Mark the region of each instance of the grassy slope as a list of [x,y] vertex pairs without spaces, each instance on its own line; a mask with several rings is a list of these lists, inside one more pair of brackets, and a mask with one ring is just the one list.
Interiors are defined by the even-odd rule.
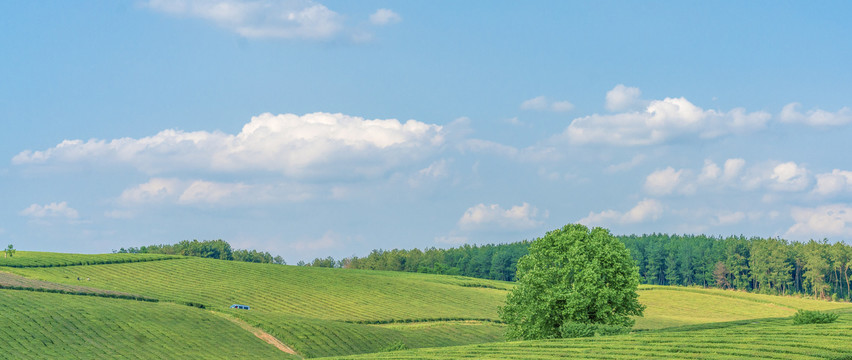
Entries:
[[169,303],[155,303],[127,300],[24,291],[0,290],[0,303],[2,307],[0,314],[0,358],[21,359],[43,358],[84,359],[109,358],[244,358],[248,354],[257,359],[282,359],[288,356],[226,320],[211,316],[207,311]]
[[[42,268],[7,268],[3,270],[47,281],[134,293],[169,301],[201,303],[216,311],[226,312],[264,329],[307,357],[373,353],[399,341],[412,348],[474,344],[502,340],[502,325],[486,322],[447,321],[418,323],[399,320],[497,319],[496,309],[504,300],[509,283],[450,276],[374,271],[314,268],[232,262],[193,258],[181,260],[141,262],[103,265]],[[656,329],[693,324],[790,316],[799,308],[824,310],[847,305],[788,297],[779,297],[709,289],[643,286],[639,300],[649,306],[645,316],[637,322],[637,329]],[[252,311],[226,309],[232,303],[252,305]],[[397,323],[384,325],[370,325],[352,322],[388,321],[392,319]],[[631,335],[641,341],[657,331]],[[500,349],[509,345],[502,343],[493,345]],[[422,350],[429,356],[433,350]],[[80,282],[77,277],[90,280]]]
[[[202,303],[210,309],[227,312],[271,333],[307,357],[376,352],[396,342],[402,342],[409,347],[444,346],[498,341],[502,339],[502,327],[488,322],[474,324],[451,322],[433,327],[389,327],[352,323],[396,320],[497,319],[496,308],[501,304],[510,285],[502,282],[456,277],[422,274],[301,267],[233,262],[193,258],[179,260],[68,267],[4,269],[10,272],[43,280],[73,285],[79,284],[78,277],[85,279],[85,286],[144,295],[167,301]],[[251,305],[251,311],[230,310],[226,307],[235,303]]]
[[711,289],[658,286],[643,286],[639,292],[641,302],[647,306],[644,317],[638,318],[635,328],[640,330],[655,329],[686,325],[763,318],[792,316],[798,309],[817,310],[827,310],[848,307],[849,303],[836,303],[792,297],[777,296]]
[[620,359],[660,358],[679,359],[735,359],[750,358],[773,359],[849,359],[848,354],[852,353],[852,342],[849,337],[852,330],[852,313],[845,311],[837,322],[830,324],[793,325],[791,319],[770,319],[741,321],[733,323],[709,324],[665,330],[641,332],[627,335],[574,339],[504,342],[441,348],[419,349],[361,356],[344,357],[348,359],[462,359],[466,358],[487,359],[561,359],[565,358]]
[[179,259],[186,258],[181,256],[154,254],[73,254],[44,252],[16,251],[13,257],[9,258],[5,257],[5,254],[0,254],[0,266],[13,267],[42,267],[65,266],[119,263]]

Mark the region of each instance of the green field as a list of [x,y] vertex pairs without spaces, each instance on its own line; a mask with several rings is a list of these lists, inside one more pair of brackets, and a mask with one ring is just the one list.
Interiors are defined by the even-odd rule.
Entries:
[[240,358],[248,354],[257,359],[281,359],[287,356],[246,331],[226,320],[211,316],[206,311],[185,306],[168,303],[154,303],[128,300],[46,293],[30,291],[0,290],[0,303],[3,309],[0,313],[0,358],[19,359],[43,358],[48,359],[146,358]]
[[[410,348],[455,345],[499,341],[503,338],[502,326],[489,322],[497,319],[497,309],[511,285],[504,282],[449,276],[392,272],[301,267],[237,262],[195,258],[181,260],[41,268],[7,268],[9,272],[44,281],[140,294],[167,302],[203,304],[206,309],[228,313],[264,330],[305,356],[310,357],[375,352],[399,342]],[[227,309],[234,303],[250,305],[252,310],[246,311]],[[371,323],[396,323],[413,325],[394,327],[376,325]],[[413,326],[423,322],[438,322],[439,326]],[[457,320],[478,320],[472,324]]]
[[640,359],[657,358],[680,359],[738,359],[749,358],[772,359],[849,359],[852,352],[852,313],[844,312],[836,323],[815,325],[796,325],[789,319],[754,320],[643,332],[631,334],[590,338],[508,342],[442,348],[420,349],[359,356],[341,357],[345,359],[576,359]]
[[[17,357],[30,351],[48,358],[139,357],[239,358],[292,357],[257,337],[273,337],[303,357],[345,356],[364,354],[362,358],[512,358],[585,357],[624,358],[651,357],[692,357],[735,358],[764,353],[783,358],[811,355],[834,357],[849,349],[852,314],[843,313],[839,322],[823,326],[793,326],[789,318],[799,309],[851,312],[850,304],[710,289],[642,285],[639,300],[647,306],[646,317],[638,318],[634,333],[628,335],[553,341],[505,342],[496,310],[514,284],[455,276],[378,271],[301,267],[180,257],[176,260],[154,261],[149,257],[123,253],[123,262],[73,266],[74,261],[91,264],[92,259],[107,259],[111,256],[20,252],[29,255],[28,263],[66,265],[43,267],[0,267],[0,286],[85,293],[106,294],[131,294],[159,302],[148,302],[21,290],[0,290],[0,305],[7,309],[2,349],[14,349],[1,356]],[[251,311],[228,309],[234,303],[253,306]],[[162,343],[163,350],[148,350],[149,345]],[[401,346],[413,350],[383,352]]]
[[184,257],[173,255],[151,254],[73,254],[44,252],[16,251],[13,257],[6,257],[0,256],[0,266],[11,267],[48,267],[104,264],[151,261],[175,259],[183,259]]

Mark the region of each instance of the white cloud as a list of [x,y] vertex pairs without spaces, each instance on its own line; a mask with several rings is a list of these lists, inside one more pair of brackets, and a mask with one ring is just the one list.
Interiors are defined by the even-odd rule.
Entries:
[[626,162],[610,165],[604,170],[607,172],[614,173],[629,170],[637,166],[646,160],[646,156],[642,154],[639,154],[634,156],[631,160]]
[[370,22],[375,25],[385,25],[393,23],[399,23],[402,19],[400,15],[389,9],[378,9],[375,13],[371,14],[369,18]]
[[274,115],[267,113],[254,117],[235,135],[220,132],[165,130],[153,136],[138,139],[126,138],[110,140],[66,140],[54,147],[43,151],[23,151],[13,158],[13,164],[37,164],[51,161],[70,163],[89,161],[97,163],[126,163],[146,173],[197,170],[219,172],[265,171],[282,173],[291,176],[370,176],[382,173],[395,166],[409,163],[438,148],[444,142],[443,127],[411,120],[402,123],[396,119],[370,120],[341,114],[315,113],[300,116],[292,114]]
[[548,110],[556,112],[565,112],[573,110],[574,106],[571,102],[567,101],[555,101],[551,102],[547,97],[543,96],[539,96],[525,101],[520,105],[521,109],[526,110]]
[[727,181],[733,180],[740,174],[746,163],[744,159],[739,158],[727,159],[724,164],[723,179]]
[[[744,220],[747,216],[745,212],[739,211],[734,212],[726,212],[720,213],[715,216],[715,223],[720,226],[733,225],[739,223]],[[756,214],[752,216],[757,216]]]
[[327,231],[324,235],[317,239],[294,242],[289,244],[289,247],[296,250],[324,250],[342,246],[342,237],[338,234],[332,231]]
[[308,0],[271,1],[265,0],[148,0],[144,5],[154,10],[172,15],[205,19],[247,38],[282,38],[325,39],[333,37],[343,29],[343,17],[321,4]]
[[448,245],[455,246],[461,245],[467,243],[468,238],[463,236],[445,235],[447,236],[439,236],[434,238],[435,242]]
[[641,93],[640,89],[635,87],[628,87],[622,84],[618,84],[611,90],[607,92],[605,108],[611,111],[617,111],[636,110],[645,106],[648,103],[640,99]]
[[311,191],[305,187],[295,184],[253,184],[217,182],[202,180],[192,180],[188,181],[168,178],[152,178],[147,182],[125,190],[118,198],[120,205],[131,206],[146,204],[165,203],[184,205],[208,205],[212,204],[230,206],[278,201],[299,202],[311,197]]
[[852,236],[852,208],[847,205],[841,204],[834,204],[821,206],[814,208],[792,208],[791,215],[795,221],[795,224],[789,228],[786,234],[788,236],[800,239],[820,239],[826,237],[836,236],[847,237]]
[[445,159],[441,159],[441,160],[434,162],[427,167],[420,170],[409,178],[409,185],[413,187],[417,187],[427,182],[441,179],[447,177],[449,173],[447,162]]
[[57,217],[63,217],[69,219],[75,219],[79,217],[78,211],[68,205],[64,200],[63,202],[46,204],[45,205],[33,204],[20,212],[20,215],[27,216],[34,218]]
[[804,114],[798,111],[802,104],[794,102],[784,106],[779,117],[782,122],[793,123],[801,123],[813,126],[823,127],[844,125],[852,122],[852,111],[849,107],[844,107],[834,113],[819,109],[813,109]]
[[681,97],[650,101],[643,112],[625,112],[608,115],[596,114],[574,119],[561,135],[573,144],[605,144],[623,146],[633,146],[659,144],[674,138],[685,136],[697,136],[701,138],[714,138],[729,134],[741,134],[763,129],[771,116],[765,112],[746,113],[744,109],[738,108],[725,112],[714,110],[704,110]]
[[774,167],[770,176],[768,177],[771,179],[770,188],[777,191],[802,191],[808,186],[809,182],[808,173],[806,169],[793,162],[785,162]]
[[538,220],[538,209],[525,202],[522,205],[514,206],[509,209],[504,209],[498,204],[487,205],[483,204],[479,204],[467,209],[458,222],[459,227],[465,230],[482,229],[493,227],[508,229],[527,229],[534,228],[541,225],[542,221]]
[[604,226],[614,224],[631,224],[657,220],[663,214],[664,208],[660,202],[654,199],[644,199],[635,206],[626,212],[623,213],[615,210],[606,210],[596,213],[591,211],[588,216],[577,221],[580,223],[589,226]]
[[648,175],[646,178],[644,186],[645,191],[653,195],[667,195],[673,193],[678,186],[681,185],[684,170],[676,170],[671,167],[667,167],[666,169],[656,171]]
[[832,195],[844,192],[852,192],[852,171],[846,171],[835,169],[830,173],[816,174],[816,185],[812,192],[819,195]]
[[703,182],[707,182],[715,180],[719,178],[722,172],[722,171],[716,163],[711,160],[706,159],[703,167],[698,177],[698,181]]
[[185,188],[183,182],[177,179],[153,178],[146,182],[135,187],[124,190],[118,199],[124,203],[149,203],[160,202],[175,196]]

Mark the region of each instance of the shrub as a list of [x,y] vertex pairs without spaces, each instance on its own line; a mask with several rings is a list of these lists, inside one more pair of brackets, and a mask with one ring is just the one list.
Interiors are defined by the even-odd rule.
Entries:
[[794,325],[811,324],[818,324],[831,323],[837,320],[838,316],[837,314],[815,311],[799,310],[793,318]]
[[559,329],[561,339],[562,338],[570,338],[587,337],[591,337],[595,335],[596,326],[591,324],[587,324],[574,322],[566,322],[561,325]]

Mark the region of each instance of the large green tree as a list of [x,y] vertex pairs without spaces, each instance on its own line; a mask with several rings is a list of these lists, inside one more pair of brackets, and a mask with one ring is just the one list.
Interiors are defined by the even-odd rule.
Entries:
[[530,243],[529,254],[520,259],[517,266],[517,287],[508,295],[506,305],[500,308],[501,319],[508,324],[507,336],[511,339],[534,339],[559,338],[567,335],[560,328],[574,328],[578,325],[602,325],[632,327],[635,321],[630,316],[641,316],[645,307],[638,302],[637,288],[639,283],[639,274],[625,245],[603,228],[589,229],[581,224],[563,226]]

